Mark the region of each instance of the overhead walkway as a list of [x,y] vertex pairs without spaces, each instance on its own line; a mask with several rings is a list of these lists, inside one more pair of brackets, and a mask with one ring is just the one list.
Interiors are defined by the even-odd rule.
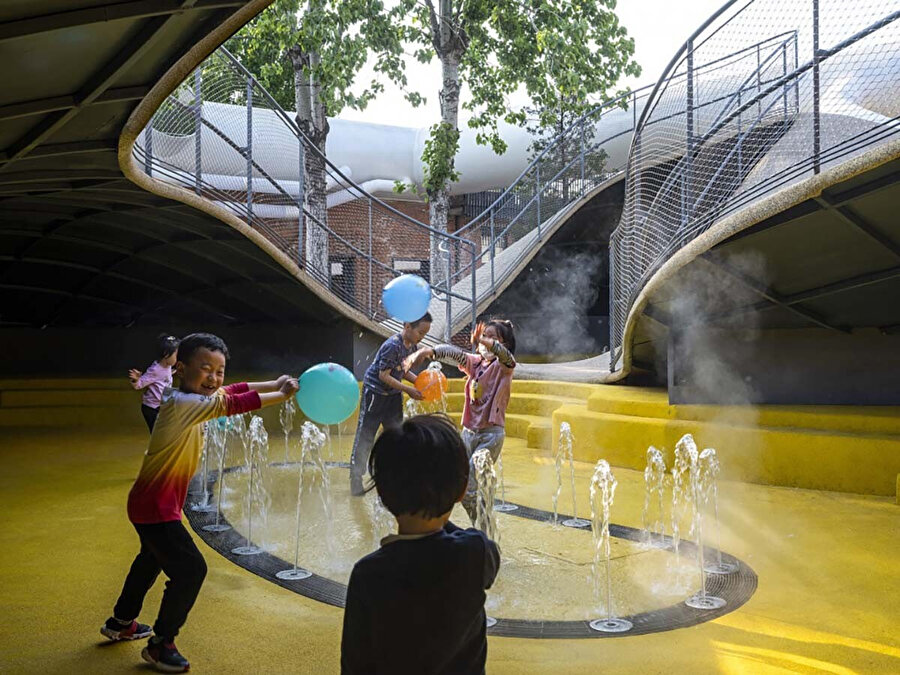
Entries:
[[[808,3],[758,0],[745,4],[728,3],[689,38],[660,79],[639,122],[629,161],[624,214],[612,238],[611,367],[598,381],[620,381],[638,368],[668,375],[669,395],[680,401],[704,402],[713,398],[828,403],[897,402],[900,392],[879,382],[878,373],[894,370],[892,337],[900,321],[897,276],[900,236],[891,204],[896,203],[900,133],[897,83],[900,79],[900,13],[894,2],[877,2],[858,8],[835,2]],[[693,64],[771,32],[788,35],[732,69],[733,94],[714,117],[695,113],[706,97],[703,78],[694,74]],[[722,356],[713,371],[738,374],[744,384],[714,388],[704,381],[702,353]],[[659,157],[679,157],[662,166]],[[680,102],[691,101],[686,115]],[[772,83],[757,85],[769,75]]]

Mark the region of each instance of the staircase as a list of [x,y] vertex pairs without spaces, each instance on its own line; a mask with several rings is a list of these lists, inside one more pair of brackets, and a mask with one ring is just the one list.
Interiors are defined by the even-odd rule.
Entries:
[[[553,419],[555,411],[563,408],[586,411],[587,401],[596,388],[592,385],[555,382],[513,380],[512,393],[506,415],[506,430],[507,438],[522,439],[535,455],[546,455],[552,452],[558,431],[558,424],[554,434]],[[464,379],[453,379],[449,381],[448,406],[448,414],[457,424],[461,422],[464,395],[463,391]]]

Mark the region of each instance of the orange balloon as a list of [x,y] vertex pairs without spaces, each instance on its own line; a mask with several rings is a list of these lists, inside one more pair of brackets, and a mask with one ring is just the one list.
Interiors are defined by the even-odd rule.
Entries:
[[447,392],[448,388],[447,378],[442,372],[434,370],[426,369],[419,373],[415,382],[415,386],[418,391],[423,394],[424,400],[430,402],[434,402],[440,400],[443,394]]

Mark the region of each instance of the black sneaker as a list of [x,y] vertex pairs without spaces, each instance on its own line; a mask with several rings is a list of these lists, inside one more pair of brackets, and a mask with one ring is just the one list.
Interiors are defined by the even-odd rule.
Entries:
[[179,653],[173,641],[168,641],[151,639],[148,644],[142,651],[142,658],[146,661],[154,665],[156,669],[162,672],[173,673],[187,672],[191,668],[188,660]]
[[100,629],[101,634],[113,641],[132,640],[146,638],[152,634],[152,630],[150,626],[133,621],[128,624],[124,624],[111,616]]

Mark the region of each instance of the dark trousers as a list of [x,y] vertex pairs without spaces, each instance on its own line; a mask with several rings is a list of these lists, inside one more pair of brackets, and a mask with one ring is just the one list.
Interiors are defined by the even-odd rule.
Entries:
[[351,488],[358,487],[367,468],[369,458],[379,426],[387,427],[401,424],[403,418],[402,407],[402,395],[398,392],[397,394],[383,395],[364,388],[361,397],[358,424],[351,457]]
[[172,639],[177,635],[196,599],[207,571],[205,560],[185,528],[180,521],[152,524],[134,524],[141,542],[140,551],[133,562],[114,610],[114,615],[117,619],[125,621],[137,618],[145,596],[162,570],[168,578],[157,618],[153,628],[157,636]]
[[158,408],[155,408],[142,404],[141,409],[142,414],[148,426],[150,432],[152,433],[154,425],[159,413]]

